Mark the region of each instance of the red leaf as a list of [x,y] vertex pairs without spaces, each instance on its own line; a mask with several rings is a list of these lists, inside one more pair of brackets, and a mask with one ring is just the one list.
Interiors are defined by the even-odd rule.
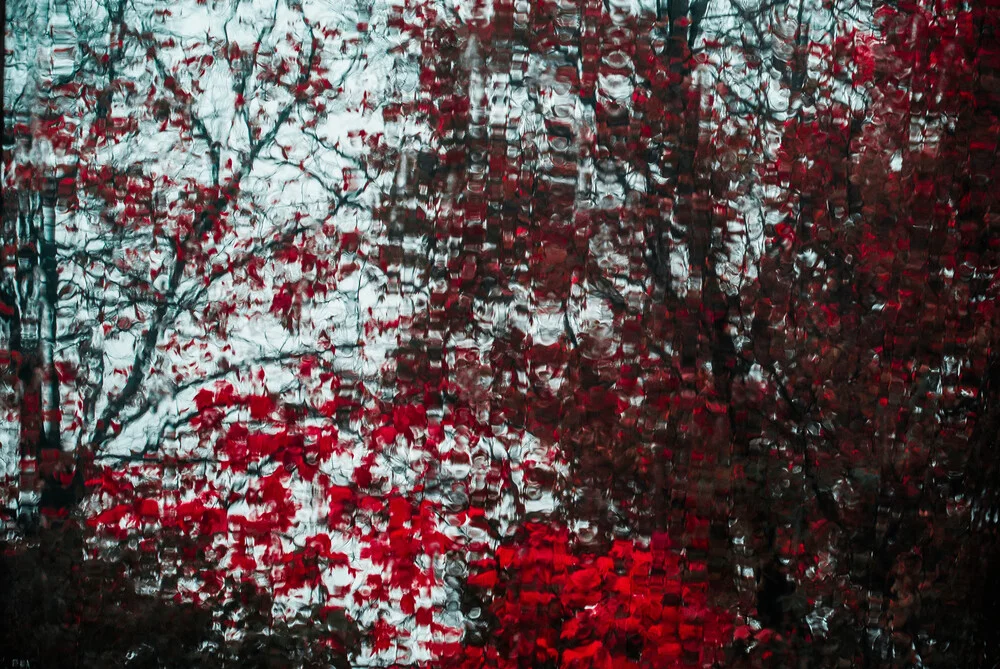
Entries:
[[491,570],[472,576],[468,580],[468,584],[476,587],[491,588],[495,587],[498,581],[498,576],[496,570]]
[[261,420],[265,419],[271,414],[275,407],[275,405],[271,397],[266,395],[257,395],[249,398],[251,417],[256,420]]
[[566,650],[563,655],[564,663],[567,663],[579,660],[585,660],[595,657],[603,648],[603,644],[599,641],[595,641],[576,650]]
[[383,426],[373,431],[373,434],[376,439],[386,444],[394,442],[398,431],[392,426]]
[[398,635],[398,629],[382,620],[378,620],[373,627],[371,634],[373,651],[377,653],[386,650],[391,647],[393,641]]
[[154,499],[147,499],[149,498],[140,500],[137,507],[139,515],[145,518],[159,518],[159,503]]
[[401,497],[395,497],[389,501],[390,527],[401,527],[411,519],[412,512],[411,507],[409,502]]
[[128,504],[120,504],[106,510],[89,520],[88,524],[93,527],[112,525],[117,525],[121,520],[133,510]]
[[416,621],[418,625],[426,627],[426,626],[430,626],[433,621],[433,613],[431,608],[421,608],[416,611]]
[[214,402],[214,393],[206,388],[199,391],[195,397],[195,403],[198,410],[202,411],[211,406]]

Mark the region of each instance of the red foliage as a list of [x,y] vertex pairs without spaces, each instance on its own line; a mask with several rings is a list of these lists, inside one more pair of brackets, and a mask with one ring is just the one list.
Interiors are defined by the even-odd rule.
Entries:
[[[218,599],[218,621],[232,629],[262,593],[363,632],[347,650],[384,666],[407,659],[436,667],[671,668],[721,666],[955,666],[986,655],[981,631],[965,631],[989,603],[976,584],[994,562],[1000,331],[1000,218],[996,215],[998,12],[990,3],[895,3],[858,20],[838,0],[796,15],[789,6],[756,13],[732,2],[738,26],[705,17],[709,2],[656,2],[656,15],[597,0],[464,3],[460,11],[407,0],[342,32],[316,24],[293,2],[291,29],[264,45],[221,38],[192,43],[118,26],[127,47],[92,49],[81,72],[142,72],[144,87],[115,78],[76,85],[82,122],[56,113],[14,130],[73,160],[72,178],[26,160],[5,171],[14,187],[49,198],[90,226],[59,233],[74,280],[61,279],[49,313],[81,312],[61,333],[80,348],[45,371],[38,351],[13,351],[26,473],[39,459],[54,491],[83,496],[90,537],[132,540],[166,567],[161,587],[177,599]],[[362,150],[359,158],[318,131],[343,92],[335,60],[389,28],[400,82],[380,111],[386,133],[353,130],[342,141]],[[73,467],[40,457],[44,420],[73,435],[80,455]],[[170,138],[171,153],[120,163],[110,158],[143,134]],[[228,81],[226,120],[201,118],[205,81]],[[379,98],[366,89],[337,106],[369,114]],[[42,239],[4,250],[39,266]],[[371,220],[349,218],[369,204],[372,186],[385,186]],[[276,191],[321,194],[287,207]],[[319,629],[320,644],[346,646],[346,636]],[[131,358],[120,364],[108,352],[135,345]],[[315,156],[345,160],[332,175]],[[125,98],[139,105],[136,115],[119,115]],[[257,330],[264,354],[245,353]],[[47,373],[57,405],[41,388]],[[22,313],[3,302],[5,321]]]
[[486,646],[465,649],[460,666],[522,667],[531,666],[640,668],[645,667],[701,667],[723,659],[721,651],[732,637],[731,614],[710,607],[704,567],[685,559],[665,535],[655,535],[647,543],[629,539],[615,541],[606,552],[596,553],[581,548],[567,530],[550,524],[527,523],[512,544],[499,546],[493,564],[484,564],[467,583],[492,601],[488,612],[497,621]]

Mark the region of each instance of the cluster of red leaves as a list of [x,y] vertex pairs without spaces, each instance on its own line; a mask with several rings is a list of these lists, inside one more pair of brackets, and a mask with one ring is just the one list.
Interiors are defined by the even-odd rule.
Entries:
[[555,524],[526,523],[519,531],[516,541],[498,546],[493,557],[475,562],[467,585],[490,601],[487,613],[496,620],[484,647],[468,646],[457,661],[462,667],[558,667],[562,669],[597,667],[604,669],[681,668],[706,666],[723,658],[721,651],[734,636],[731,614],[711,607],[704,563],[687,559],[666,534],[657,534],[645,542],[632,539],[615,540],[605,552],[582,551],[568,530]]

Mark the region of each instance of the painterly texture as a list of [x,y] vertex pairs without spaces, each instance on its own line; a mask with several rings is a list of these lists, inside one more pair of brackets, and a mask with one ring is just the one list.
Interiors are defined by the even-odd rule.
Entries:
[[20,0],[5,7],[2,330],[4,543],[0,573],[0,657],[12,666],[669,668],[708,667],[992,667],[999,663],[1000,217],[996,187],[1000,108],[1000,6],[994,1],[491,0],[342,2]]

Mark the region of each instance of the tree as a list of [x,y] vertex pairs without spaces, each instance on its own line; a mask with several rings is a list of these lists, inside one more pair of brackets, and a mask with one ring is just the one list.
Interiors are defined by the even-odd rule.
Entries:
[[[10,108],[4,148],[5,242],[7,349],[14,394],[8,420],[20,422],[17,456],[23,475],[5,490],[5,504],[27,533],[83,523],[89,561],[100,561],[119,542],[141,557],[131,578],[164,597],[199,603],[193,584],[228,601],[226,610],[210,610],[209,626],[243,624],[246,638],[284,635],[303,642],[292,614],[275,616],[271,606],[316,570],[315,559],[282,543],[280,534],[293,525],[292,487],[311,484],[330,447],[330,416],[302,403],[305,395],[335,397],[330,381],[360,383],[358,372],[339,370],[345,354],[362,347],[356,297],[366,281],[356,216],[366,208],[364,192],[379,175],[361,169],[354,140],[330,120],[368,109],[368,99],[349,85],[350,75],[378,60],[362,6],[331,9],[299,4],[152,4],[77,2],[11,19],[6,28],[37,16],[45,56],[60,62],[35,70],[23,61],[28,44],[5,53],[5,109]],[[341,610],[328,609],[328,630],[308,643],[344,655],[358,651],[357,632]],[[228,581],[220,576],[229,540],[241,541],[243,564]],[[284,565],[265,586],[257,584],[255,544],[268,552],[261,569]],[[235,512],[231,531],[227,511],[240,503],[248,512]],[[269,524],[251,513],[277,512]],[[40,524],[32,515],[40,505],[46,517]]]
[[[46,89],[46,82],[63,76],[73,52],[59,23],[59,11],[51,22],[48,9],[17,2],[8,18],[5,11],[4,100],[4,136],[4,240],[3,252],[4,282],[0,294],[3,303],[5,388],[13,399],[6,399],[18,424],[7,443],[18,447],[5,454],[5,460],[17,461],[22,453],[26,464],[10,497],[18,497],[17,488],[23,488],[28,503],[35,486],[37,461],[51,465],[53,452],[58,451],[58,432],[55,408],[59,397],[58,382],[44,371],[54,356],[56,318],[54,309],[57,296],[54,205],[64,165],[33,145],[25,136],[30,125],[43,132],[56,125],[62,96]],[[34,148],[33,160],[44,161],[46,168],[33,176],[23,165],[15,167],[12,156],[19,151],[24,156]],[[41,48],[36,67],[31,67],[25,55],[33,46]],[[14,180],[31,179],[31,188],[15,188]],[[32,43],[28,35],[45,34],[39,43]],[[37,106],[37,118],[29,113],[31,103]],[[14,48],[6,50],[8,31]],[[22,103],[8,105],[9,99]]]
[[[812,666],[933,662],[971,666],[987,660],[986,637],[969,622],[990,606],[973,585],[995,557],[995,530],[982,520],[983,471],[993,471],[990,379],[996,261],[989,243],[992,163],[969,152],[995,148],[995,117],[982,37],[993,31],[994,10],[914,5],[864,16],[845,3],[814,11],[799,3],[773,21],[735,5],[745,31],[716,23],[707,36],[705,8],[678,3],[638,16],[583,2],[566,5],[473,4],[465,15],[413,10],[421,22],[399,22],[423,38],[419,94],[386,114],[426,129],[399,156],[402,179],[387,201],[385,262],[412,306],[395,376],[407,397],[419,396],[456,435],[473,472],[460,481],[440,472],[486,520],[469,554],[472,574],[456,596],[468,617],[466,641],[487,646],[469,662],[572,663],[585,643],[589,663],[615,660],[616,641],[559,633],[577,614],[558,599],[575,591],[535,568],[534,540],[587,565],[610,549],[614,537],[668,537],[690,562],[682,577],[711,582],[711,603],[734,613],[729,662]],[[964,277],[939,309],[931,306],[959,268]],[[952,553],[968,568],[946,572],[933,566]],[[903,179],[911,180],[919,204],[901,196]],[[511,605],[540,590],[539,607]],[[912,137],[917,126],[937,145],[927,148]],[[921,227],[936,232],[910,254]],[[922,178],[905,165],[919,154]]]
[[[229,7],[196,5],[166,9],[113,3],[66,6],[63,20],[80,41],[71,72],[55,78],[44,93],[61,101],[32,125],[16,123],[11,132],[21,142],[9,155],[6,189],[29,199],[46,188],[46,239],[39,240],[38,214],[27,205],[20,210],[27,236],[20,243],[52,258],[22,265],[32,277],[43,264],[45,298],[18,290],[17,319],[41,301],[50,323],[38,340],[46,346],[46,369],[23,354],[21,376],[46,379],[47,442],[99,458],[123,442],[132,450],[157,450],[167,428],[169,403],[187,404],[202,386],[257,365],[297,364],[305,350],[326,364],[342,337],[327,326],[307,335],[313,340],[295,349],[281,342],[244,345],[247,324],[277,323],[290,331],[300,326],[304,309],[327,310],[349,301],[337,284],[351,281],[351,250],[339,246],[352,214],[364,206],[359,197],[374,175],[354,174],[350,149],[329,138],[331,114],[358,103],[343,86],[350,73],[363,66],[364,33],[341,29],[354,15],[311,17],[315,7],[260,7],[229,16]],[[39,415],[35,393],[24,391],[22,422]],[[42,162],[57,155],[61,172],[51,177]],[[210,31],[200,35],[195,17],[202,15]],[[288,202],[274,196],[299,190]],[[317,161],[317,152],[337,159]]]
[[[917,662],[972,667],[989,660],[982,654],[988,633],[976,623],[993,608],[977,594],[984,567],[996,558],[996,533],[975,516],[988,507],[978,470],[994,470],[993,378],[996,316],[992,308],[998,259],[991,237],[992,161],[978,153],[995,143],[997,102],[981,77],[991,61],[980,37],[996,30],[994,8],[964,9],[950,3],[879,10],[876,35],[842,32],[823,50],[829,57],[820,67],[802,72],[774,161],[766,166],[765,178],[777,187],[776,212],[758,280],[743,301],[756,363],[768,372],[770,390],[756,410],[765,417],[763,442],[779,460],[751,484],[754,497],[789,459],[796,464],[782,479],[763,525],[781,537],[784,568],[804,601],[795,613],[822,617],[831,645],[854,646],[868,667]],[[855,86],[854,100],[834,94],[842,86]]]
[[[712,657],[731,623],[712,609],[718,593],[708,594],[709,582],[721,577],[721,565],[707,566],[712,541],[725,540],[725,507],[710,489],[685,491],[683,469],[726,487],[724,402],[686,389],[712,383],[696,363],[705,350],[725,371],[734,357],[722,313],[707,319],[693,306],[727,304],[712,265],[714,228],[724,220],[700,222],[715,196],[725,203],[728,191],[708,178],[709,155],[694,161],[708,146],[712,103],[697,85],[703,5],[673,12],[669,21],[604,8],[600,3],[539,4],[526,11],[498,2],[488,11],[477,5],[466,15],[440,15],[425,6],[413,11],[423,23],[402,25],[422,37],[420,92],[412,103],[386,107],[386,115],[430,129],[398,159],[403,178],[387,202],[385,262],[403,295],[415,301],[396,359],[395,379],[403,397],[421,397],[430,419],[452,433],[455,444],[433,479],[482,519],[467,540],[471,577],[453,596],[466,615],[466,639],[488,649],[468,655],[471,667],[489,657],[523,667],[562,662],[622,661],[681,662]],[[602,579],[591,564],[613,565],[612,549],[645,555],[636,570],[648,569],[651,553],[659,564],[653,576],[633,573],[635,590],[646,588],[654,608],[620,624],[631,631],[615,641],[613,624],[594,637],[568,631],[590,617],[569,587],[553,585],[534,566],[559,550],[570,565],[562,577],[612,588],[623,579]],[[671,261],[683,252],[693,254],[692,266],[705,276],[705,296],[685,291],[671,275]],[[679,459],[672,501],[664,480],[673,451]],[[626,607],[611,603],[624,592],[607,591],[608,614],[628,617]],[[642,626],[654,626],[662,637],[625,641]],[[663,609],[664,587],[682,599]],[[512,606],[536,591],[539,602]],[[693,617],[679,628],[678,609]],[[693,444],[718,429],[708,445]],[[658,655],[661,642],[678,651]],[[673,443],[689,429],[691,442]],[[673,403],[672,422],[662,420]]]

